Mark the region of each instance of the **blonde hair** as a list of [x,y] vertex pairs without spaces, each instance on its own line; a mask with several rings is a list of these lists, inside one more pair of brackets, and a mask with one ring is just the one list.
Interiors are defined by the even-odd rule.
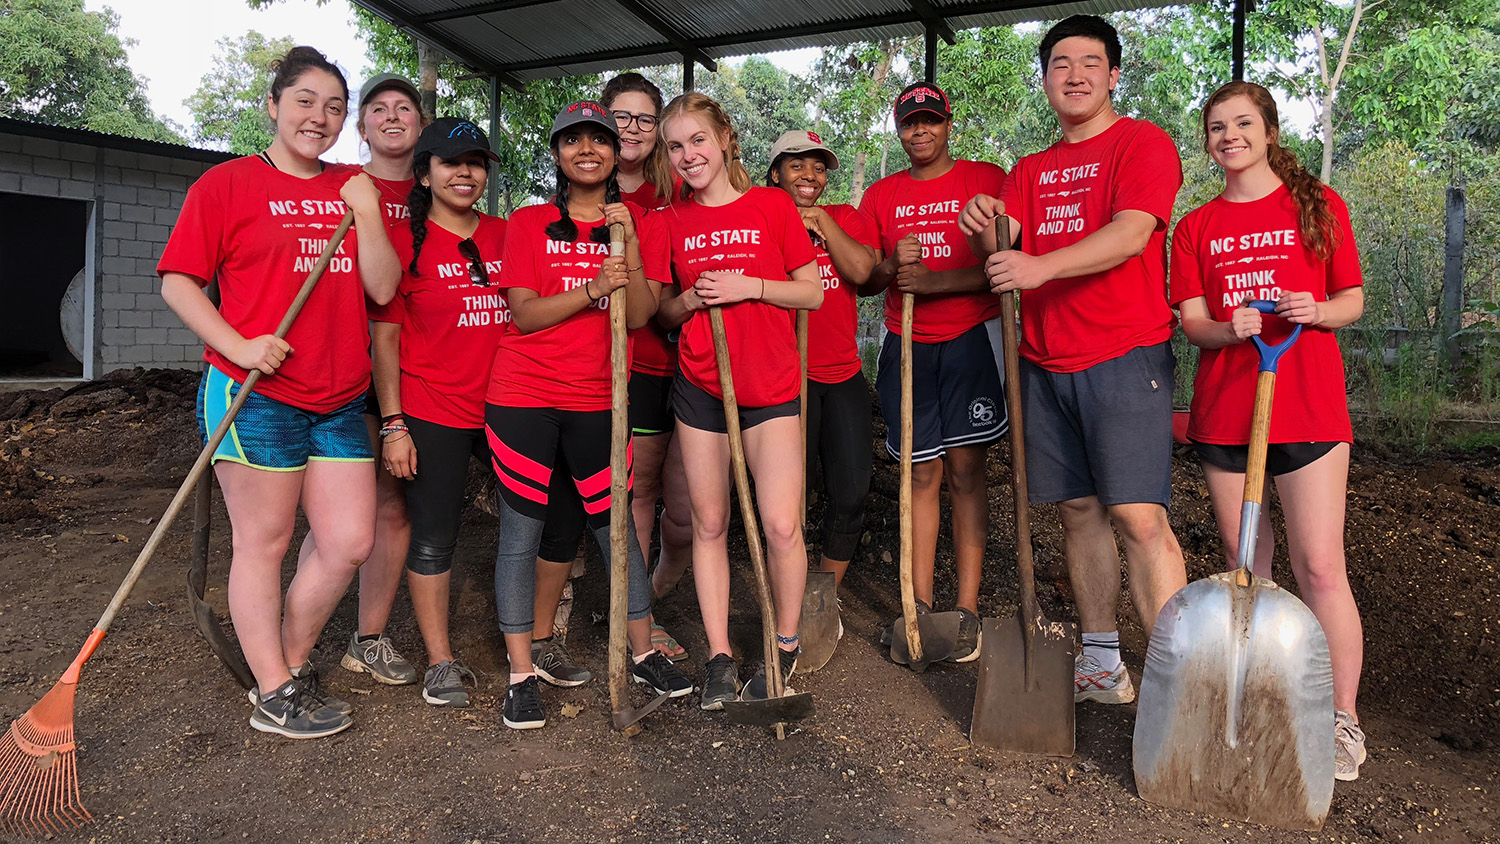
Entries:
[[[664,109],[659,120],[659,144],[663,142],[667,125],[672,121],[688,114],[698,115],[719,137],[725,148],[724,159],[731,186],[738,192],[747,192],[751,186],[751,176],[741,160],[739,136],[731,120],[720,104],[706,95],[698,92],[690,92],[675,97]],[[664,155],[652,163],[653,172],[648,174],[648,179],[655,185],[670,185],[673,180],[672,167]],[[683,180],[679,198],[686,199],[691,196],[692,188]]]

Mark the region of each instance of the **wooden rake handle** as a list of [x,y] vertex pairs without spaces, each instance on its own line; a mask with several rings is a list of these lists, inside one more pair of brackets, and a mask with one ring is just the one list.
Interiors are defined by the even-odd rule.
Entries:
[[[611,438],[610,579],[609,688],[612,712],[618,716],[629,710],[627,651],[628,647],[627,622],[629,597],[628,580],[629,521],[628,462],[629,425],[628,420],[628,335],[626,321],[626,291],[623,287],[609,294],[609,318],[611,333]],[[610,225],[610,257],[623,257],[625,245],[624,225],[618,223]]]
[[810,459],[807,453],[808,443],[808,396],[809,390],[808,367],[809,319],[810,310],[796,310],[796,339],[800,363],[800,402],[799,415],[802,455],[802,472],[800,524],[805,528],[808,502],[808,487],[807,470]]

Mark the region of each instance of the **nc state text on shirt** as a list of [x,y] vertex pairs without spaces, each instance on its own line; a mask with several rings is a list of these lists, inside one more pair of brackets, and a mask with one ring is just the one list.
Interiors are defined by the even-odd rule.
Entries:
[[1097,162],[1089,164],[1042,172],[1038,177],[1038,183],[1043,184],[1067,183],[1085,178],[1092,178],[1099,174],[1101,163]]
[[746,244],[761,244],[761,231],[757,229],[729,229],[694,235],[689,235],[684,238],[684,251],[729,245]]
[[1210,240],[1210,255],[1216,255],[1232,251],[1259,248],[1270,246],[1296,246],[1296,231],[1292,229],[1280,229],[1246,234],[1239,237],[1226,237]]
[[894,210],[894,217],[898,219],[911,216],[929,216],[941,214],[956,214],[960,211],[961,203],[957,200],[946,201],[916,205],[897,206]]
[[313,199],[304,199],[300,201],[292,200],[278,201],[271,199],[268,203],[271,216],[294,215],[320,215],[341,216],[347,212],[347,206],[341,201],[328,201]]

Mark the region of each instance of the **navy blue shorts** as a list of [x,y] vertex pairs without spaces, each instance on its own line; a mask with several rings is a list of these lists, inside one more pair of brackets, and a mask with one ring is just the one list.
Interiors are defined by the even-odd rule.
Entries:
[[[1000,326],[998,318],[976,325],[955,339],[931,344],[913,341],[913,463],[941,458],[950,447],[985,445],[1002,437],[1008,429],[1003,387]],[[885,446],[892,457],[900,459],[900,337],[894,333],[887,333],[880,352],[876,385],[881,411],[889,427]]]
[[1175,359],[1168,342],[1148,347],[1138,347],[1121,356],[1073,373],[1053,373],[1023,359],[1021,365],[1025,447],[1030,501],[1055,502],[1097,496],[1102,504],[1153,503],[1168,506],[1171,486],[1172,412]]
[[[340,408],[326,413],[304,410],[252,391],[212,458],[212,463],[225,460],[268,471],[300,471],[311,460],[351,462],[373,462],[374,456],[363,414],[366,397],[362,395]],[[198,390],[197,418],[201,440],[205,443],[226,414],[242,385],[211,365],[206,368]]]

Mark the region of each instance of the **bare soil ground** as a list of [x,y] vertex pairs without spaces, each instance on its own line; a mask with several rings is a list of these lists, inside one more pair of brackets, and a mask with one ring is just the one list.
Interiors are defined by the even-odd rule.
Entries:
[[[413,687],[382,687],[336,667],[356,614],[352,595],[338,610],[323,637],[323,672],[333,691],[357,705],[355,728],[327,741],[293,743],[251,731],[244,695],[197,635],[185,594],[190,519],[177,526],[83,675],[78,700],[79,767],[84,799],[98,823],[62,838],[98,842],[424,841],[457,844],[512,842],[934,841],[1500,841],[1500,683],[1496,570],[1500,563],[1500,452],[1409,454],[1361,442],[1350,479],[1348,541],[1351,579],[1364,616],[1367,651],[1360,708],[1371,748],[1359,782],[1338,785],[1328,825],[1318,834],[1283,832],[1150,806],[1135,797],[1129,757],[1134,707],[1080,706],[1077,754],[1070,760],[1018,760],[968,746],[974,666],[939,666],[920,676],[889,662],[876,644],[880,627],[897,614],[895,467],[879,464],[861,548],[843,594],[846,638],[826,670],[793,682],[815,695],[818,712],[778,743],[768,731],[732,725],[688,702],[668,704],[631,740],[609,729],[606,685],[546,690],[547,729],[517,734],[499,723],[504,670],[492,589],[493,520],[472,509],[466,518],[454,585],[454,640],[484,680],[473,707],[464,713],[429,708]],[[34,704],[70,662],[196,455],[191,373],[137,370],[65,391],[0,394],[0,718],[9,721]],[[1015,601],[1013,533],[1005,447],[994,448],[989,476],[993,518],[983,596],[986,613],[1009,614]],[[1220,567],[1219,544],[1197,462],[1178,454],[1172,520],[1196,579]],[[603,676],[606,591],[596,557],[581,586],[569,643],[577,659]],[[1040,508],[1036,529],[1043,603],[1053,617],[1072,618],[1055,512]],[[696,674],[705,655],[690,583],[662,602],[658,616],[690,649]],[[733,635],[752,664],[760,646],[747,571],[741,568]],[[221,503],[215,509],[210,597],[223,616],[229,535]],[[420,638],[403,594],[389,629],[400,649],[420,660]],[[1120,609],[1127,664],[1140,667],[1145,646],[1128,603]],[[951,559],[940,559],[940,605],[951,599]]]

